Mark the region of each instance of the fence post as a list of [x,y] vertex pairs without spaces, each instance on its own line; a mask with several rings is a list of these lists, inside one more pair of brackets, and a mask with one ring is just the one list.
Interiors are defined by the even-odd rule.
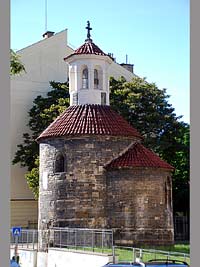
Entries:
[[169,251],[167,254],[167,260],[169,260]]
[[103,235],[103,230],[102,232],[102,236],[101,234],[102,242],[101,241],[102,249],[102,254],[103,252],[103,240],[104,236]]
[[35,240],[35,230],[33,230],[32,242],[32,246],[34,250]]
[[114,245],[114,241],[113,234],[113,230],[112,228],[111,237],[112,247]]
[[94,253],[94,230],[92,230],[92,249]]
[[141,261],[142,259],[142,257],[143,253],[141,248],[139,251],[139,257]]
[[112,250],[113,262],[115,265],[115,246],[112,246]]
[[29,248],[29,242],[28,241],[29,241],[28,237],[29,237],[28,233],[30,232],[28,230],[27,232],[27,248]]
[[75,247],[77,250],[77,230],[75,230]]
[[133,249],[133,262],[137,261],[136,260],[136,252],[134,247]]
[[83,229],[83,250],[85,250],[85,231]]
[[61,247],[61,237],[62,239],[61,228],[60,230],[60,249]]
[[21,239],[22,249],[24,246],[24,241],[23,243],[24,239],[23,236],[24,236],[24,232],[22,230],[21,235]]

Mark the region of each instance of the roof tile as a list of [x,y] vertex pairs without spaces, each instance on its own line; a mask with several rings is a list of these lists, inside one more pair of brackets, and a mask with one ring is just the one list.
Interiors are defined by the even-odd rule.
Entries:
[[70,57],[74,55],[85,54],[92,54],[104,56],[106,56],[108,55],[104,53],[97,45],[92,42],[85,42],[84,44],[79,47],[79,48],[75,50],[76,51],[65,58],[64,59],[70,58]]
[[109,170],[121,168],[145,167],[150,167],[163,168],[171,170],[174,170],[174,167],[173,167],[169,164],[161,159],[160,157],[150,150],[146,148],[141,144],[136,142],[130,147],[121,155],[117,158],[114,159],[109,163],[105,166],[105,169]]
[[99,105],[95,104],[88,104],[84,105],[75,105],[68,108],[54,121],[46,128],[36,140],[38,141],[44,138],[55,137],[81,135],[100,135],[123,136],[132,136],[140,138],[138,139],[143,139],[139,132],[135,129],[125,120],[119,114],[112,110],[110,106]]

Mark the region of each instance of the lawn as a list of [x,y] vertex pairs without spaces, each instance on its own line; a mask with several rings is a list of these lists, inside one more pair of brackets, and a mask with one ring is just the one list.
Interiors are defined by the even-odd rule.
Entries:
[[140,248],[149,249],[153,249],[166,251],[173,252],[177,252],[190,254],[190,244],[174,244],[176,245],[164,246],[155,246],[157,247],[151,246],[143,246]]
[[[141,247],[142,251],[142,256],[141,258],[143,262],[148,261],[154,259],[174,259],[182,261],[185,261],[190,264],[190,259],[187,257],[182,256],[178,253],[182,253],[189,254],[190,252],[190,245],[188,244],[174,244],[176,245],[166,246],[143,246]],[[123,247],[115,247],[115,255],[117,255],[119,261],[133,261],[134,257],[134,252],[133,248]],[[113,254],[112,253],[112,249],[108,249],[104,248],[105,249],[99,248],[88,248],[90,247],[85,248],[81,247],[83,248],[77,248],[77,250],[93,251],[99,253]],[[139,252],[139,248],[135,249],[137,257],[138,257]]]
[[[178,254],[181,253],[190,254],[190,245],[188,244],[174,244],[176,245],[166,246],[145,246],[139,247],[142,249],[142,253],[141,258],[143,262],[148,261],[154,259],[174,259],[182,261],[187,261],[185,262],[190,263],[190,261],[189,257]],[[119,261],[133,261],[133,256],[134,250],[131,248],[116,248],[115,253],[118,257]],[[138,248],[134,251],[136,251],[137,258],[139,255],[139,250]]]

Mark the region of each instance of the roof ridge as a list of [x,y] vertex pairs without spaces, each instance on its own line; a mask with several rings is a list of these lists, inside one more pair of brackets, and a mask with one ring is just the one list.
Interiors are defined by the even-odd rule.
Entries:
[[107,163],[106,163],[104,167],[107,167],[105,166],[110,165],[110,163],[124,155],[127,151],[128,153],[128,150],[138,141],[136,141],[132,143],[125,148],[120,152],[119,153],[118,155],[113,158]]
[[169,164],[162,159],[153,151],[143,146],[140,142],[136,141],[136,142],[132,144],[117,157],[114,158],[108,163],[103,167],[106,169],[120,168],[141,167],[155,167],[169,169],[174,169],[174,167]]

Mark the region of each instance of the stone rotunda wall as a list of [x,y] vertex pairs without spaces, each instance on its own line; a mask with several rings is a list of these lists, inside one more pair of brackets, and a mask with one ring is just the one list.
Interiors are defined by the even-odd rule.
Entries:
[[108,225],[114,229],[115,234],[114,236],[116,244],[132,245],[145,244],[153,244],[157,245],[168,244],[172,244],[174,239],[171,190],[169,183],[171,183],[171,173],[165,169],[145,168],[135,168],[133,169],[125,169],[108,171],[107,176],[107,205]]
[[[39,201],[39,230],[47,229],[47,226],[66,227],[106,228],[108,229],[106,207],[106,179],[105,170],[103,166],[123,152],[130,145],[139,139],[132,137],[123,137],[105,136],[101,136],[85,136],[69,138],[70,137],[47,139],[40,142],[40,178]],[[60,152],[65,156],[65,168],[63,173],[55,173],[55,165],[56,157]]]
[[[46,139],[40,143],[40,178],[39,201],[39,230],[44,230],[51,226],[58,227],[104,228],[110,228],[114,229],[114,236],[116,244],[133,245],[145,243],[158,244],[169,244],[173,243],[173,229],[172,208],[171,185],[171,172],[166,169],[148,167],[126,168],[115,170],[107,170],[103,167],[112,160],[120,155],[133,143],[140,140],[136,138],[105,136],[82,136],[72,138],[66,137],[62,138]],[[55,172],[56,158],[60,153],[64,156],[65,163],[63,172]],[[40,236],[40,249],[44,248],[47,242],[44,236]]]

